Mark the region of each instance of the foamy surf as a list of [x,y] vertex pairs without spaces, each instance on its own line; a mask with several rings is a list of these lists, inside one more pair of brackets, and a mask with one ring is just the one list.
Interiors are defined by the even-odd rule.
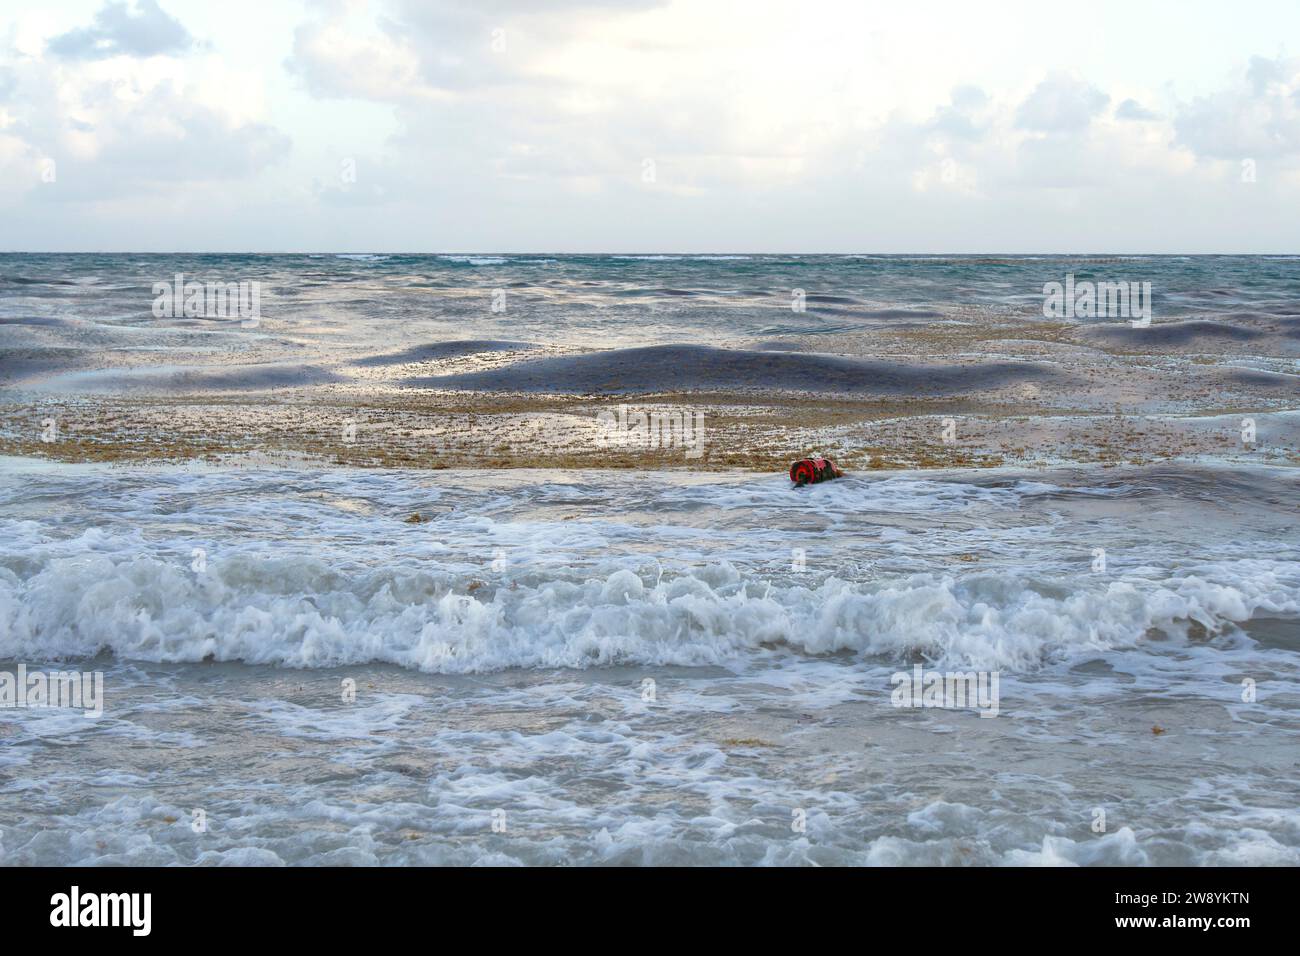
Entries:
[[[1170,544],[1184,530],[1160,518],[1124,533],[1084,528],[1098,501],[1138,516],[1165,493],[1141,480],[1065,488],[1039,480],[856,478],[796,493],[780,480],[735,477],[690,482],[663,475],[575,483],[569,475],[537,473],[523,480],[353,472],[316,473],[156,470],[131,474],[91,468],[75,476],[30,473],[7,476],[5,536],[0,555],[0,656],[75,659],[107,652],[126,660],[165,662],[231,661],[300,667],[382,663],[433,673],[479,673],[503,669],[629,665],[739,665],[778,648],[810,656],[844,653],[898,664],[920,658],[938,665],[1021,671],[1115,650],[1205,638],[1231,644],[1251,618],[1300,616],[1300,566],[1293,551],[1244,547],[1236,528],[1190,552]],[[58,510],[21,520],[14,512],[33,500]],[[1097,568],[1097,548],[1110,554],[1107,568]]]
[[[747,474],[510,472],[306,471],[224,467],[112,467],[0,461],[0,670],[102,671],[102,715],[53,707],[0,710],[0,859],[17,864],[858,864],[1127,865],[1300,864],[1300,824],[1290,766],[1300,682],[1300,555],[1292,533],[1298,483],[1291,469],[1164,468],[857,476],[793,491],[787,480]],[[998,678],[996,707],[898,697],[899,679],[965,671]],[[205,833],[189,827],[192,807],[205,808]],[[1117,791],[1116,779],[1161,782]],[[507,812],[508,835],[491,828]]]
[[1065,596],[1045,581],[1020,574],[912,575],[870,584],[830,578],[815,586],[782,585],[724,563],[655,578],[633,569],[555,567],[548,572],[435,569],[408,562],[384,568],[341,570],[309,552],[272,556],[244,553],[212,558],[201,575],[177,560],[134,553],[142,543],[93,533],[60,545],[31,540],[32,552],[48,554],[23,579],[7,568],[0,581],[0,657],[78,659],[108,652],[122,659],[159,662],[235,661],[304,668],[385,662],[432,673],[476,673],[516,667],[581,667],[623,664],[698,666],[738,664],[777,645],[810,655],[844,652],[901,663],[919,657],[942,666],[1023,671],[1054,661],[1137,646],[1154,637],[1184,640],[1193,627],[1219,638],[1256,616],[1289,616],[1300,613],[1300,572],[1294,563],[1241,559],[1162,577],[1087,586]]

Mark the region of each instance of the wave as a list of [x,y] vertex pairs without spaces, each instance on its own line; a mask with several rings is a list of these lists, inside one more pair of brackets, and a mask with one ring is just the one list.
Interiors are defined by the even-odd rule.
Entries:
[[477,339],[473,340],[453,340],[414,346],[398,352],[377,354],[354,360],[353,365],[372,367],[422,362],[494,352],[536,349],[534,344],[518,341]]
[[851,582],[832,577],[815,586],[779,583],[723,562],[671,576],[610,567],[593,573],[490,575],[491,583],[409,561],[344,572],[309,552],[267,558],[244,552],[213,559],[200,575],[185,564],[149,556],[104,554],[106,535],[93,529],[58,549],[64,555],[42,559],[40,546],[0,565],[0,657],[39,660],[84,658],[107,652],[124,659],[155,662],[231,661],[309,668],[378,662],[434,673],[472,673],[514,668],[580,668],[621,664],[725,665],[774,648],[814,656],[845,652],[902,663],[919,660],[982,669],[1031,670],[1054,660],[1140,646],[1152,633],[1171,638],[1223,634],[1250,618],[1300,615],[1300,566],[1266,559],[1239,559],[1171,573],[1160,579],[1131,579],[1066,588],[1018,573],[916,574],[879,582]]
[[[303,363],[264,363],[255,365],[199,366],[163,366],[71,371],[51,377],[39,384],[38,391],[74,394],[124,393],[147,394],[179,394],[236,391],[263,391],[342,382],[344,378],[326,367]],[[62,365],[77,364],[69,358]]]
[[963,365],[946,365],[868,360],[820,354],[724,349],[692,345],[669,345],[613,350],[516,362],[499,368],[462,374],[408,379],[407,384],[420,387],[509,392],[538,390],[581,393],[654,391],[669,389],[796,391],[895,394],[950,394],[1005,387],[1025,382],[1065,381],[1068,376],[1048,364],[1014,361],[994,361]]

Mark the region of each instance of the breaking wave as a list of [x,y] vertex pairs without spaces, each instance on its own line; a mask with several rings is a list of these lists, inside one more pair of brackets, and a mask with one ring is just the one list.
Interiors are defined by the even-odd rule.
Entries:
[[1300,614],[1300,569],[1293,563],[1245,559],[1153,581],[1117,581],[1068,589],[1019,574],[915,575],[887,582],[850,582],[831,577],[812,587],[772,583],[723,563],[657,579],[624,568],[591,575],[530,576],[493,582],[410,565],[345,574],[315,556],[235,556],[212,561],[201,575],[172,560],[104,555],[99,532],[86,532],[82,553],[0,568],[0,658],[85,658],[106,651],[125,659],[159,662],[227,661],[307,667],[379,662],[436,673],[472,673],[519,667],[582,667],[619,664],[723,665],[776,646],[811,655],[847,652],[901,662],[918,659],[990,669],[1028,670],[1054,659],[1137,646],[1150,635],[1222,634],[1253,617]]

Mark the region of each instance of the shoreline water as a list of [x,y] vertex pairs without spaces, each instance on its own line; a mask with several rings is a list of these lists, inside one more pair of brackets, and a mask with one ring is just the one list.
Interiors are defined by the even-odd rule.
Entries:
[[[1225,464],[960,470],[846,478],[794,492],[784,476],[676,471],[486,470],[265,469],[207,465],[72,465],[11,457],[0,462],[0,670],[10,661],[105,672],[104,716],[40,708],[0,711],[0,864],[338,864],[1294,865],[1300,861],[1300,822],[1288,763],[1300,725],[1300,551],[1285,530],[1300,497],[1295,468]],[[893,674],[930,667],[999,675],[995,718],[973,708],[895,707]]]
[[[784,263],[690,262],[483,264],[351,259],[281,269],[258,327],[151,314],[139,294],[150,266],[107,256],[81,284],[11,283],[0,303],[0,669],[102,670],[104,714],[92,720],[68,708],[0,709],[0,864],[676,864],[1293,865],[1300,862],[1300,819],[1291,756],[1300,726],[1300,415],[1284,264],[1228,263],[1243,288],[1208,298],[1168,259],[1145,346],[1107,323],[1052,323],[1032,314],[1036,264],[998,265],[1027,284],[1013,289],[984,262],[891,279],[892,262],[860,276],[815,263],[806,314],[778,300]],[[953,696],[897,707],[896,675],[969,675],[982,709]],[[849,474],[820,486],[790,487],[790,459],[829,453]],[[249,257],[190,260],[183,268],[245,269]],[[497,284],[508,290],[505,319],[488,307]]]

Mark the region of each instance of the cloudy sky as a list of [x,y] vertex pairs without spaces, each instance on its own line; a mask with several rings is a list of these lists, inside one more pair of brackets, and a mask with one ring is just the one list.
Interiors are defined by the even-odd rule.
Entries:
[[15,0],[0,10],[0,250],[983,252],[1300,252],[1300,4],[1296,0],[1029,2],[659,0],[222,0]]

